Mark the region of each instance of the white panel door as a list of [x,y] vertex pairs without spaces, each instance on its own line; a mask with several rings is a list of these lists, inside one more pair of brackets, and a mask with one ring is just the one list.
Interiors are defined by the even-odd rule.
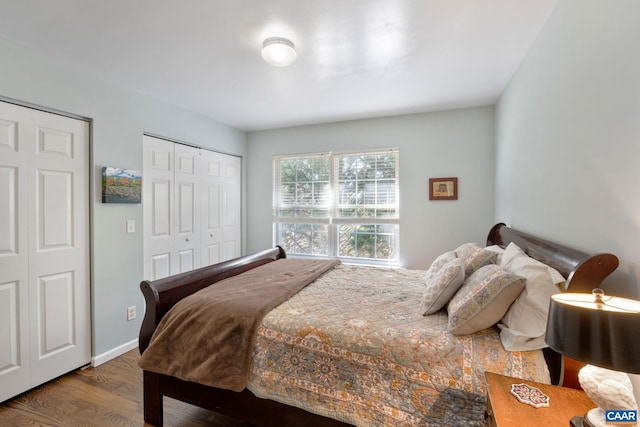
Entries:
[[221,210],[220,208],[222,195],[221,160],[223,155],[203,149],[202,153],[203,171],[201,179],[201,188],[202,194],[200,198],[201,220],[201,249],[202,265],[209,265],[217,263],[223,260],[221,257]]
[[144,136],[143,143],[143,155],[144,161],[143,168],[143,204],[145,221],[144,222],[144,267],[145,279],[154,280],[166,277],[177,271],[177,258],[174,253],[174,199],[173,195],[174,155],[174,143],[163,139]]
[[240,210],[241,204],[241,158],[232,156],[222,156],[223,181],[221,203],[221,222],[222,226],[221,233],[223,260],[230,259],[241,255],[241,214]]
[[178,268],[177,273],[188,271],[200,267],[200,209],[201,198],[199,177],[201,168],[201,151],[195,148],[175,143],[175,172],[174,176],[175,194],[175,248],[178,259]]
[[88,153],[89,124],[83,121],[0,102],[0,159],[0,200],[4,201],[0,210],[0,299],[2,323],[0,333],[0,401],[17,394],[16,383],[24,391],[76,368],[89,363],[91,346],[89,260],[88,198],[89,190]]
[[20,393],[30,388],[29,359],[29,311],[28,241],[27,237],[28,225],[26,218],[28,197],[24,197],[24,184],[28,176],[27,169],[31,165],[18,139],[19,123],[23,114],[16,114],[15,107],[0,103],[0,402]]
[[241,255],[241,207],[241,158],[181,144],[150,136],[144,136],[143,153],[144,157],[143,182],[144,238],[145,279],[154,280],[233,258]]

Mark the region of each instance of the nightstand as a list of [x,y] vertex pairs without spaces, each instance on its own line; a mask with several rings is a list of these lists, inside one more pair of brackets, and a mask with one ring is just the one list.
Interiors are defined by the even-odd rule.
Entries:
[[[502,427],[513,427],[537,426],[552,427],[556,426],[563,427],[568,427],[572,418],[576,416],[582,416],[589,410],[596,406],[583,391],[574,389],[543,384],[505,376],[489,372],[484,372],[487,384],[487,426]],[[520,384],[522,383],[536,387],[549,397],[549,407],[536,408],[527,404],[522,403],[510,392],[512,384]]]

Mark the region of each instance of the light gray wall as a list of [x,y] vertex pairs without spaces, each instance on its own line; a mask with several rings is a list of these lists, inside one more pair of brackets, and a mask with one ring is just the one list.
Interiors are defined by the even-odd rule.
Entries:
[[[142,170],[142,135],[146,132],[236,155],[246,156],[246,134],[203,117],[180,109],[158,100],[114,85],[67,63],[37,54],[0,40],[0,96],[92,119],[92,157],[91,161],[92,187],[91,213],[92,273],[93,356],[98,356],[137,338],[144,307],[139,285],[143,275],[142,205],[101,204],[100,191],[102,166],[114,166]],[[126,322],[126,306],[137,305],[138,317],[134,321]],[[133,218],[137,225],[135,234],[125,234],[125,221]]]
[[640,36],[640,3],[636,0],[560,0],[545,27],[496,106],[496,218],[536,234],[554,238],[583,250],[615,253],[622,264],[606,283],[609,291],[637,298],[640,293],[640,190],[640,56],[637,49]]
[[[400,151],[400,253],[402,265],[411,268],[427,268],[437,255],[467,241],[484,242],[494,217],[494,113],[493,106],[449,111],[335,123],[248,133],[248,214],[247,245],[249,253],[272,246],[272,159],[275,155],[353,150],[386,147],[398,147]],[[446,177],[457,176],[459,180],[459,201],[428,201],[428,178],[433,177]]]

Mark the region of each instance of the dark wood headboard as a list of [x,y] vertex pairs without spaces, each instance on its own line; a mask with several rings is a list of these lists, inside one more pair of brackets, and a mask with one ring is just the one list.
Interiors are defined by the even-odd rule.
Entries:
[[498,245],[504,248],[511,242],[515,243],[528,255],[556,269],[567,279],[564,286],[563,292],[582,292],[589,293],[595,288],[599,287],[602,281],[618,267],[619,261],[615,255],[607,253],[601,253],[593,255],[510,228],[503,223],[498,223],[490,231],[487,238],[487,245]]

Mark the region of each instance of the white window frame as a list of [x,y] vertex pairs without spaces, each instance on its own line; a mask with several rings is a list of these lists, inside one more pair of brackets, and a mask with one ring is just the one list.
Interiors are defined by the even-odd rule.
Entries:
[[[394,147],[366,150],[302,154],[278,156],[273,156],[273,206],[272,233],[274,246],[280,244],[279,239],[278,225],[287,223],[316,224],[326,225],[328,229],[328,239],[329,253],[325,256],[292,253],[286,252],[293,257],[312,258],[317,257],[340,258],[344,262],[360,264],[383,265],[398,266],[400,258],[399,226],[400,222],[399,169],[399,149]],[[379,207],[394,209],[396,215],[392,217],[369,218],[355,217],[338,217],[338,186],[338,172],[336,168],[337,159],[344,156],[373,155],[391,152],[395,155],[395,202]],[[278,209],[280,193],[279,188],[281,180],[280,173],[280,162],[284,160],[309,159],[310,158],[328,157],[329,161],[329,182],[330,192],[329,203],[325,206],[328,213],[326,217],[302,217],[278,216]],[[371,258],[339,256],[338,251],[339,244],[338,232],[339,226],[344,224],[367,225],[394,225],[395,230],[394,241],[394,258]]]

